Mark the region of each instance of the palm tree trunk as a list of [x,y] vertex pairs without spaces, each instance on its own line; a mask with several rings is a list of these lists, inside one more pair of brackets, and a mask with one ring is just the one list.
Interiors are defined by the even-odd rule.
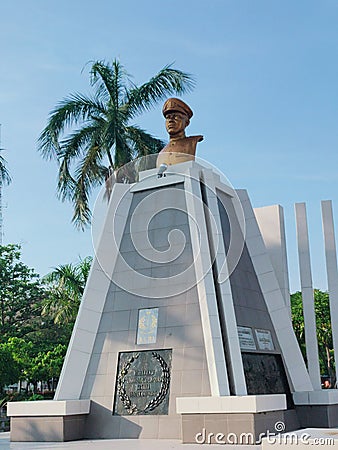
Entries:
[[107,154],[108,159],[109,161],[110,167],[113,171],[114,166],[114,163],[110,152],[108,149]]

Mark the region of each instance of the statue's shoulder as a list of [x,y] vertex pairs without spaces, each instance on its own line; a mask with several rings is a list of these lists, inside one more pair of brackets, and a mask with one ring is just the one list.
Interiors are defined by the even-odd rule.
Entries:
[[198,135],[194,136],[189,136],[184,139],[191,140],[193,142],[199,142],[203,141],[204,137],[203,135]]

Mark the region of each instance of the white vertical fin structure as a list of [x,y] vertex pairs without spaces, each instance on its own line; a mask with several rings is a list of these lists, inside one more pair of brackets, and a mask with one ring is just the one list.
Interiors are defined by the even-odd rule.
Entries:
[[[210,229],[209,236],[209,245],[214,253],[213,257],[217,278],[222,270],[227,273],[223,280],[218,286],[220,296],[219,303],[219,307],[224,318],[225,338],[227,341],[227,350],[231,364],[226,365],[231,379],[235,395],[247,395],[247,390],[245,377],[237,328],[237,324],[230,282],[230,277],[226,260],[226,252],[222,236],[222,229],[215,184],[215,177],[212,170],[202,170],[203,182],[206,187],[205,192],[207,208],[212,215],[215,222],[216,228],[214,233]],[[214,234],[218,231],[218,237]],[[242,232],[239,228],[238,232]]]
[[[321,201],[322,215],[323,229],[325,249],[326,265],[328,284],[328,288],[330,305],[331,321],[333,345],[335,358],[336,362],[338,359],[338,287],[338,281],[337,258],[335,237],[333,216],[332,201]],[[336,364],[336,379],[338,374],[337,365],[337,361]]]
[[271,319],[274,327],[281,350],[287,371],[289,375],[293,392],[302,391],[313,391],[313,387],[309,376],[293,329],[288,307],[285,304],[284,298],[279,286],[273,267],[266,251],[262,237],[246,190],[236,190],[242,204],[246,221],[246,243],[265,301]]
[[254,208],[254,212],[268,253],[277,278],[278,283],[282,292],[286,304],[290,310],[290,314],[291,316],[289,278],[287,258],[286,242],[284,216],[283,208],[279,205],[265,206],[267,207]]
[[295,203],[296,228],[297,234],[298,252],[299,264],[301,287],[303,307],[307,361],[308,370],[311,381],[315,390],[321,390],[320,368],[319,364],[318,343],[316,329],[316,323],[313,288],[310,253],[307,219],[305,203]]
[[[196,276],[196,280],[200,280],[197,285],[205,346],[211,392],[211,396],[223,396],[230,395],[230,390],[228,378],[228,372],[224,350],[215,289],[212,271],[212,266],[208,242],[208,236],[204,210],[201,197],[199,177],[199,172],[192,169],[185,182],[186,198],[187,210],[189,221]],[[196,222],[198,225],[199,230],[196,227]]]

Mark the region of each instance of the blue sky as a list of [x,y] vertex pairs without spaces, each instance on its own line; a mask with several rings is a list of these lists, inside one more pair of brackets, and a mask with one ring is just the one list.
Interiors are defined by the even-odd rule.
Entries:
[[[137,83],[144,82],[165,65],[174,62],[175,66],[194,75],[197,82],[195,90],[184,98],[195,112],[188,134],[204,134],[205,140],[198,147],[198,156],[211,162],[224,172],[235,187],[248,189],[254,207],[280,203],[285,209],[292,291],[299,288],[293,206],[295,202],[307,202],[315,286],[326,290],[326,282],[320,210],[320,200],[332,199],[338,228],[337,156],[338,134],[338,2],[331,0],[282,0],[212,0],[208,2],[179,1],[163,2],[150,0],[121,2],[102,0],[91,2],[84,0],[2,0],[0,35],[0,122],[2,126],[2,142],[13,180],[12,185],[4,190],[4,243],[22,243],[24,261],[43,275],[56,265],[73,261],[92,253],[90,231],[83,233],[76,231],[70,223],[72,213],[71,206],[56,199],[56,163],[44,161],[36,151],[36,141],[46,122],[49,111],[63,98],[73,92],[89,92],[87,61],[119,58]],[[139,124],[162,139],[167,138],[159,107],[141,118]]]

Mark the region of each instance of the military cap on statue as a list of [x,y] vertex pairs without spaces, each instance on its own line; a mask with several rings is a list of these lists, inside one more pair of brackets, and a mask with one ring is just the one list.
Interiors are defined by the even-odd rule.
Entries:
[[181,100],[177,98],[170,98],[164,103],[162,111],[165,118],[167,114],[171,112],[179,112],[187,116],[190,120],[193,115],[193,112],[189,106]]

